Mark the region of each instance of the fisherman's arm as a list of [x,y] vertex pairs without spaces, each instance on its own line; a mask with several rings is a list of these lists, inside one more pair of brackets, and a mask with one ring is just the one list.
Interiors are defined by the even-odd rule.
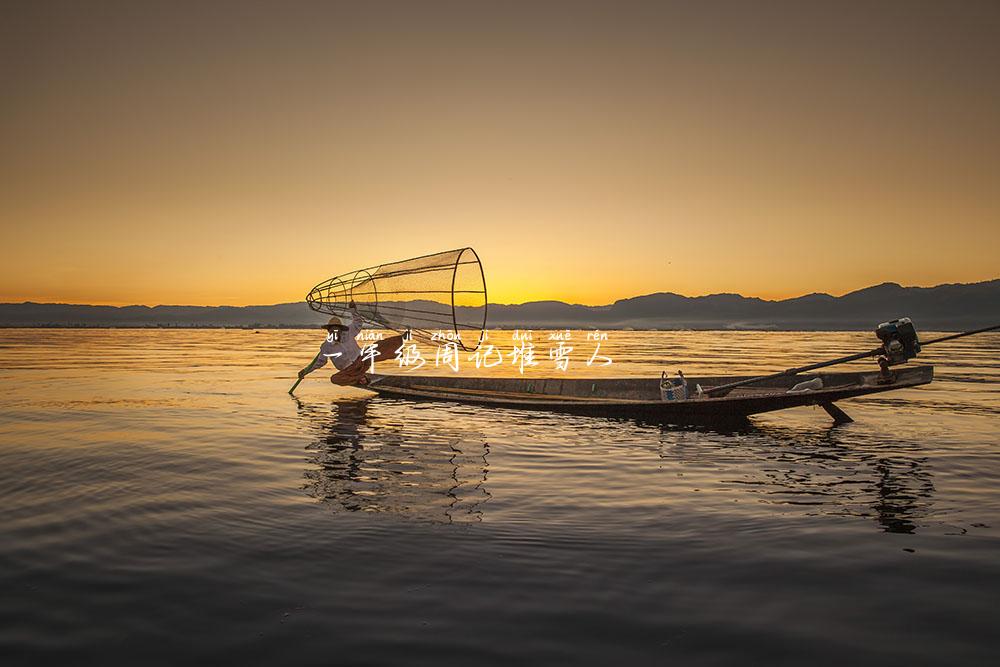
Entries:
[[352,338],[356,337],[361,330],[364,322],[357,309],[355,302],[351,300],[348,306],[352,314],[352,319],[348,327],[348,335]]
[[321,348],[318,354],[311,364],[299,371],[298,376],[299,378],[303,378],[308,374],[323,367],[327,363],[328,357],[325,353],[325,343]]

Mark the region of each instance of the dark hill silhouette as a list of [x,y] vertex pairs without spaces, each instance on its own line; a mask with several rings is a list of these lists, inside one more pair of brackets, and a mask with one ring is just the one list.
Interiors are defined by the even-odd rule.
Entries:
[[[689,297],[667,292],[622,299],[605,306],[586,306],[553,301],[540,301],[514,305],[489,304],[489,326],[509,328],[672,328],[822,329],[870,329],[882,321],[903,316],[912,317],[920,329],[955,330],[1000,323],[1000,279],[972,284],[947,284],[929,288],[905,287],[895,283],[884,283],[836,297],[822,292],[774,301],[729,294]],[[313,327],[325,321],[325,316],[311,311],[304,302],[261,306],[130,306],[122,307],[32,303],[0,304],[0,327],[62,326],[121,327]]]

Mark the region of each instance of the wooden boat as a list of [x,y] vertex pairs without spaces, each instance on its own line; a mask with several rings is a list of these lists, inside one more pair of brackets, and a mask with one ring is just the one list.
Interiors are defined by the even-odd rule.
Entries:
[[[834,403],[839,400],[926,384],[933,380],[933,366],[922,365],[894,369],[885,377],[880,371],[800,374],[767,379],[753,385],[735,388],[726,395],[694,397],[682,400],[661,400],[659,378],[583,379],[547,378],[543,379],[515,378],[434,377],[397,374],[369,374],[366,388],[383,396],[414,400],[458,402],[493,407],[555,411],[604,416],[639,417],[677,424],[698,424],[742,420],[751,415],[806,405],[821,405],[838,423],[852,420]],[[739,377],[687,377],[689,388],[699,383],[704,390],[747,379]],[[795,384],[821,378],[822,389],[789,393]]]

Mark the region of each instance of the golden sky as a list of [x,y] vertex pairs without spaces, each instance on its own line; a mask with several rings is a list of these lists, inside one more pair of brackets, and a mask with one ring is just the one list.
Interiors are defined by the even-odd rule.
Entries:
[[462,246],[473,245],[484,262],[491,302],[552,299],[591,304],[662,290],[691,295],[725,292],[772,298],[822,291],[838,294],[887,280],[917,286],[1000,277],[1000,4],[995,2],[759,3],[437,2],[27,3],[5,7],[0,25],[0,300],[117,304],[263,304],[301,300],[314,284],[344,271]]

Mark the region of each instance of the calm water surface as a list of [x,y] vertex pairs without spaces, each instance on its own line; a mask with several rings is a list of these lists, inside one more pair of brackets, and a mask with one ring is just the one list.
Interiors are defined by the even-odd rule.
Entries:
[[[997,664],[1000,583],[1000,336],[991,334],[930,348],[921,358],[938,366],[933,385],[841,403],[857,422],[833,428],[823,410],[806,408],[763,416],[737,431],[681,429],[649,423],[389,400],[326,382],[327,373],[309,376],[294,399],[285,394],[297,369],[310,360],[321,337],[310,331],[0,330],[0,649],[4,664],[83,663],[451,664],[803,664]],[[615,360],[609,368],[584,365],[594,346],[578,334],[569,374],[650,376],[680,368],[690,375],[764,372],[873,347],[873,335],[861,333],[613,332],[600,351]],[[510,365],[469,373],[512,374]],[[493,342],[509,348],[509,333],[496,332]],[[537,376],[555,374],[544,355]]]

